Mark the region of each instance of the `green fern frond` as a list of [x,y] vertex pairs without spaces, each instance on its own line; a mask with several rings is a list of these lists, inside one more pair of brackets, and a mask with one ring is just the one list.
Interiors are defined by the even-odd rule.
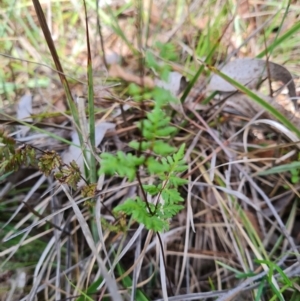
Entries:
[[164,189],[162,192],[162,196],[166,203],[166,204],[170,204],[184,201],[184,200],[181,196],[177,189],[174,189],[170,188],[168,189]]
[[[147,211],[146,203],[142,201],[138,196],[136,199],[128,199],[122,204],[117,206],[114,210],[115,213],[122,212],[128,215],[132,215],[132,218],[139,223],[144,225],[148,230],[152,230],[157,232],[169,229],[169,225],[167,219],[168,218],[163,218],[157,214],[152,214]],[[155,207],[153,204],[150,204],[151,209],[154,211]],[[160,211],[157,209],[156,213]]]
[[145,160],[145,156],[138,157],[132,154],[126,154],[120,151],[118,151],[116,156],[108,153],[102,153],[100,157],[102,158],[99,174],[105,174],[112,175],[117,174],[122,177],[127,177],[129,181],[133,181],[136,175],[136,171],[138,166],[142,165]]
[[162,188],[162,185],[161,184],[157,186],[153,185],[143,185],[143,190],[144,188],[145,192],[149,193],[151,195],[155,195],[159,194]]
[[168,155],[172,153],[177,149],[171,146],[167,143],[164,142],[160,140],[156,140],[153,144],[153,151],[158,155],[159,155],[163,156]]

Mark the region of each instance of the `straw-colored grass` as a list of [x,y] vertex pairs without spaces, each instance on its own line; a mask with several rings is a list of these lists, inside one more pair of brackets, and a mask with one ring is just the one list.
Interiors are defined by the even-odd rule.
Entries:
[[[299,164],[300,113],[288,107],[291,102],[284,88],[277,95],[278,83],[271,83],[274,93],[270,94],[270,79],[266,80],[259,92],[240,84],[216,68],[237,57],[262,58],[284,66],[293,74],[297,89],[300,27],[298,18],[300,7],[297,1],[230,1],[226,0],[164,1],[106,1],[64,1],[4,1],[0,9],[0,153],[0,300],[218,300],[293,300],[300,299],[299,206],[300,171]],[[147,172],[145,165],[141,165],[132,182],[125,176],[99,174],[102,152],[115,154],[119,151],[162,159],[152,151],[132,148],[132,141],[140,141],[142,128],[138,125],[155,106],[153,88],[174,70],[182,75],[181,87],[177,84],[168,87],[179,100],[164,107],[164,113],[171,118],[170,124],[178,130],[164,139],[167,144],[177,149],[185,142],[184,159],[189,169],[176,175],[189,181],[178,189],[185,208],[169,221],[169,229],[156,233],[128,216],[115,214],[114,208],[129,198],[138,196],[151,204],[151,195],[145,196],[141,185],[159,185],[158,177]],[[207,89],[212,74],[219,75],[239,90],[231,95],[217,94]],[[7,165],[8,145],[13,145],[10,151],[27,156],[31,150],[34,154],[30,166]],[[22,121],[17,117],[20,112],[20,98],[30,94],[32,98],[32,107]],[[61,178],[53,177],[57,170],[65,172]],[[79,167],[79,172],[70,162],[74,159]],[[60,164],[57,155],[63,158]]]

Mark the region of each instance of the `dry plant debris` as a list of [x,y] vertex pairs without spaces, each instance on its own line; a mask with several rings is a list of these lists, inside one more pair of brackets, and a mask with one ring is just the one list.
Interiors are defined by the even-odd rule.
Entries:
[[[87,2],[89,31],[90,54],[86,46],[85,16],[82,4],[75,1],[61,1],[42,5],[78,112],[77,124],[44,39],[35,9],[31,3],[20,1],[14,11],[7,0],[0,14],[7,24],[0,28],[6,48],[1,52],[0,122],[1,173],[0,178],[0,300],[108,300],[279,300],[296,300],[300,299],[299,280],[300,272],[299,199],[300,177],[299,136],[300,112],[292,106],[297,103],[299,59],[298,45],[300,30],[297,24],[300,8],[297,1],[290,1],[290,7],[269,2],[240,1],[236,7],[230,1],[135,1],[119,1],[99,1],[100,7]],[[184,158],[189,168],[178,175],[188,183],[178,189],[185,209],[170,219],[168,230],[156,233],[122,214],[116,215],[114,209],[128,198],[143,197],[143,184],[158,186],[157,179],[142,166],[132,182],[125,177],[98,175],[94,183],[87,176],[92,169],[100,170],[102,153],[116,154],[120,151],[133,156],[137,153],[130,143],[141,140],[141,121],[154,109],[153,88],[166,88],[178,101],[163,108],[171,119],[170,124],[178,130],[175,135],[166,135],[171,148],[186,145]],[[89,87],[86,75],[86,64],[89,53],[92,59],[96,148],[91,144],[89,124]],[[256,100],[232,82],[227,82],[218,70],[250,90],[257,96]],[[7,166],[7,145],[12,155],[15,171],[8,173],[3,166]],[[141,151],[146,158],[153,155],[154,147]],[[139,18],[141,4],[144,10],[143,23]],[[194,83],[195,75],[203,66],[203,70]],[[95,158],[94,167],[89,164],[91,157]],[[262,106],[265,101],[274,111]],[[187,97],[183,97],[188,88],[192,88]],[[220,91],[219,95],[211,95],[215,90]],[[151,201],[151,192],[145,198]],[[152,66],[146,64],[151,58]]]

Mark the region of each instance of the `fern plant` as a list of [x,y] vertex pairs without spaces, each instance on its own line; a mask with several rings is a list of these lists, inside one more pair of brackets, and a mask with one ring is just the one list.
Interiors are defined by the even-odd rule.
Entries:
[[[136,153],[125,153],[120,151],[115,155],[108,153],[101,154],[101,167],[98,173],[109,175],[117,175],[128,178],[129,181],[134,181],[137,177],[140,183],[144,182],[140,177],[140,170],[143,169],[143,174],[154,177],[154,184],[140,184],[143,192],[142,197],[138,196],[128,200],[114,209],[115,214],[122,212],[133,217],[139,223],[144,224],[146,228],[157,232],[167,230],[169,226],[169,220],[179,212],[184,206],[182,205],[183,199],[179,192],[179,187],[188,181],[178,176],[188,168],[183,159],[184,155],[185,145],[181,145],[178,149],[168,143],[169,138],[176,133],[177,129],[170,125],[170,118],[167,113],[169,101],[180,101],[163,88],[157,87],[150,91],[143,92],[141,88],[131,85],[130,90],[134,99],[138,101],[151,98],[154,104],[152,110],[146,114],[145,118],[136,124],[142,135],[142,141],[132,141],[128,144]],[[0,133],[0,173],[16,171],[22,166],[31,166],[37,168],[47,176],[51,174],[61,183],[69,185],[74,191],[82,177],[79,167],[74,161],[69,164],[63,163],[61,157],[54,151],[43,151],[28,145],[18,146],[14,139],[7,137],[4,133]],[[145,56],[147,67],[154,69],[164,79],[169,68],[165,65],[160,65],[153,59],[153,55],[149,54]],[[96,192],[96,183],[86,183],[81,190],[82,197],[93,198]],[[170,45],[162,45],[158,44],[161,56],[165,55],[167,60],[174,59],[167,56]]]
[[[144,182],[140,178],[140,170],[142,167],[146,177],[151,176],[155,178],[154,184],[141,184],[143,198],[139,196],[128,199],[122,204],[118,205],[114,210],[115,213],[124,213],[130,216],[139,223],[144,225],[148,230],[152,230],[158,232],[169,229],[169,220],[185,207],[181,204],[184,200],[181,196],[178,189],[180,186],[186,184],[188,181],[178,176],[188,168],[183,158],[184,156],[185,145],[183,144],[177,149],[168,143],[167,140],[176,133],[177,129],[170,125],[170,117],[167,116],[166,111],[167,106],[170,101],[174,101],[174,96],[168,91],[162,88],[156,88],[143,94],[142,89],[132,84],[130,90],[134,100],[139,101],[150,95],[154,103],[153,109],[147,113],[145,118],[137,123],[137,127],[141,130],[142,141],[130,141],[129,146],[136,150],[136,154],[130,153],[126,154],[120,150],[117,154],[101,153],[101,167],[98,173],[109,175],[117,175],[121,177],[125,177],[131,182],[138,178],[140,183]],[[159,65],[149,52],[146,56],[146,62],[147,66],[155,70],[165,79],[167,67],[163,65]],[[159,45],[161,53],[168,54],[163,45]]]
[[[156,149],[157,156],[153,155],[146,158],[145,156],[138,156],[130,154],[126,155],[120,151],[116,156],[105,152],[101,156],[102,159],[99,173],[102,174],[112,175],[117,174],[123,177],[127,177],[129,181],[133,181],[137,175],[138,170],[143,166],[146,167],[147,175],[154,175],[158,184],[142,185],[142,189],[152,197],[153,202],[148,202],[148,198],[144,199],[138,196],[128,199],[122,204],[118,205],[114,210],[115,213],[122,212],[133,217],[139,224],[144,224],[147,229],[158,232],[169,229],[169,220],[185,207],[180,204],[184,201],[178,190],[179,186],[186,184],[187,180],[180,178],[178,174],[188,169],[183,159],[185,146],[184,143],[178,151],[171,155],[164,157],[158,156],[167,152],[171,147],[165,143],[163,144],[167,146],[165,150],[162,146],[160,151]],[[135,146],[136,142],[129,143]]]

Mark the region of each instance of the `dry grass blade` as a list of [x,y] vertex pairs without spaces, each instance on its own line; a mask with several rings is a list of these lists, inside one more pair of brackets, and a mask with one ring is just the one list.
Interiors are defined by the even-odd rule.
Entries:
[[72,205],[74,212],[83,232],[89,246],[93,254],[96,259],[102,274],[105,280],[106,285],[107,285],[111,295],[113,299],[118,301],[122,301],[122,299],[118,291],[116,284],[113,279],[109,274],[102,259],[100,257],[97,251],[97,249],[91,232],[78,206],[75,201],[74,201],[67,188],[63,186],[62,187],[62,188],[69,200]]
[[299,141],[300,113],[292,106],[299,103],[299,7],[292,2],[211,1],[207,0],[185,1],[122,0],[114,1],[17,1],[4,0],[0,12],[0,32],[2,49],[0,67],[0,301],[57,300],[137,300],[204,300],[235,301],[298,300],[300,296],[299,285],[300,264],[299,205],[300,172]]

